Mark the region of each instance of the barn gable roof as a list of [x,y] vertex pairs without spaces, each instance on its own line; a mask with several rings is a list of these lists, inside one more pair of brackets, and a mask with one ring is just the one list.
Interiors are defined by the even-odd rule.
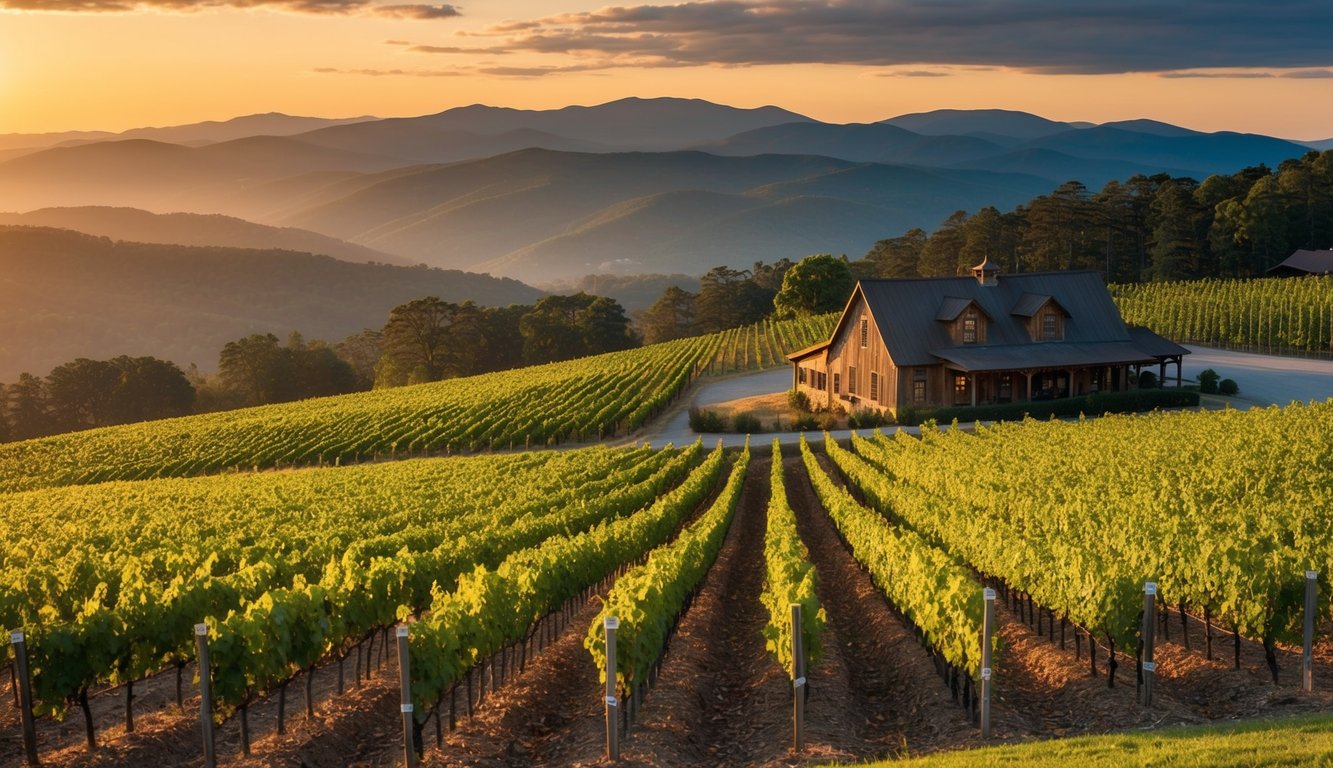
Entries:
[[[863,295],[885,341],[890,356],[897,366],[934,365],[944,358],[944,353],[956,354],[958,349],[950,336],[948,327],[937,320],[947,300],[963,300],[962,308],[973,303],[991,319],[983,345],[967,345],[968,349],[1009,348],[1007,352],[995,351],[983,353],[993,362],[1007,357],[1017,367],[1031,355],[1021,349],[1042,346],[1073,351],[1072,345],[1122,343],[1128,347],[1100,348],[1111,354],[1108,364],[1126,357],[1125,349],[1134,347],[1129,333],[1097,272],[1091,271],[1000,274],[995,285],[983,285],[973,277],[872,280],[861,280],[856,290]],[[1012,314],[1016,308],[1027,308],[1036,298],[1055,301],[1066,313],[1063,341],[1033,342],[1023,317]],[[1042,360],[1059,352],[1039,352]],[[1136,360],[1152,359],[1142,352]],[[845,312],[838,331],[847,320]],[[1083,348],[1085,354],[1097,348]]]

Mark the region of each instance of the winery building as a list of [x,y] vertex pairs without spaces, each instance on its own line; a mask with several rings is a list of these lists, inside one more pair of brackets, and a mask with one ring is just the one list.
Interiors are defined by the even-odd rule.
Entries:
[[902,409],[1044,400],[1128,389],[1136,385],[1138,372],[1145,366],[1157,366],[1165,380],[1169,363],[1174,365],[1178,386],[1182,359],[1188,351],[1146,329],[1126,326],[1098,273],[1091,271],[1004,274],[987,260],[973,268],[971,277],[865,280],[858,282],[829,340],[787,356],[793,367],[793,387],[807,394],[814,405],[898,412]]

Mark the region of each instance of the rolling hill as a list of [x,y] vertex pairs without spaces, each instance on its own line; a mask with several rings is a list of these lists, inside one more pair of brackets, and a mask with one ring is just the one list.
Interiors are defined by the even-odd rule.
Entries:
[[43,375],[54,366],[79,357],[106,358],[120,354],[156,356],[211,371],[223,344],[251,333],[274,333],[282,338],[295,329],[310,339],[340,340],[367,327],[381,328],[393,306],[431,294],[450,301],[474,300],[491,306],[533,302],[542,293],[522,283],[479,275],[425,268],[350,263],[323,256],[288,251],[197,247],[119,242],[66,230],[25,227],[0,227],[0,328],[0,381],[11,381],[22,371]]
[[188,213],[157,214],[138,209],[94,206],[88,207],[41,209],[24,213],[0,213],[0,225],[45,227],[74,230],[96,236],[133,242],[198,246],[215,246],[254,249],[279,249],[326,255],[343,261],[408,265],[412,262],[400,257],[304,230],[272,227],[218,214],[211,215]]
[[883,233],[921,221],[940,221],[958,208],[990,204],[1013,205],[1050,188],[1047,181],[1029,176],[863,164],[819,156],[776,155],[725,157],[699,152],[598,154],[562,153],[533,149],[479,161],[386,174],[377,184],[358,178],[355,192],[284,218],[283,224],[309,229],[440,266],[486,271],[536,281],[578,277],[591,271],[632,272],[701,272],[722,263],[738,266],[825,251],[860,255]]

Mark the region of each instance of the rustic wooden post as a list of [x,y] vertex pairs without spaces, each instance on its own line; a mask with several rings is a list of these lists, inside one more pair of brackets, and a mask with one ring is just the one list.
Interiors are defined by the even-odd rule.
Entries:
[[615,761],[619,760],[618,705],[616,694],[616,633],[619,621],[617,617],[609,616],[604,619],[606,668],[605,704],[606,708],[606,743],[608,760]]
[[11,642],[15,658],[16,681],[20,704],[23,743],[28,765],[35,766],[39,764],[35,726],[32,710],[32,699],[25,636],[22,631],[11,632]]
[[1302,689],[1310,693],[1313,689],[1313,643],[1317,593],[1317,584],[1318,572],[1310,570],[1305,573],[1305,601],[1302,676]]
[[802,606],[798,603],[791,603],[792,637],[793,718],[793,750],[798,752],[804,749],[804,719],[806,684],[806,669],[803,639],[803,625]]
[[983,593],[984,606],[982,648],[980,719],[981,736],[990,739],[991,731],[992,663],[992,636],[994,629],[994,607],[996,594],[994,589],[984,588]]
[[401,693],[400,710],[402,715],[405,763],[408,768],[414,768],[417,764],[417,755],[414,734],[414,707],[412,701],[410,683],[409,628],[405,626],[396,628],[397,646],[400,670],[400,683]]
[[1144,589],[1144,601],[1142,625],[1143,657],[1142,666],[1143,688],[1143,702],[1144,707],[1151,707],[1153,700],[1153,683],[1155,675],[1154,649],[1156,617],[1156,601],[1157,585],[1153,582],[1146,582]]
[[206,623],[195,624],[198,670],[200,681],[200,719],[204,746],[205,764],[206,768],[215,768],[216,764],[211,692],[211,670],[208,654],[208,628]]

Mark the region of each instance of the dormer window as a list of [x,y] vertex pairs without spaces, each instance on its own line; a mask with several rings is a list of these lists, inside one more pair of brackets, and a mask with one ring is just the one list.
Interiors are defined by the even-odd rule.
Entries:
[[1058,318],[1057,314],[1053,311],[1048,310],[1044,312],[1041,318],[1041,333],[1040,337],[1043,341],[1059,339]]
[[975,311],[969,310],[965,315],[962,322],[962,344],[976,344],[978,341],[978,322]]

